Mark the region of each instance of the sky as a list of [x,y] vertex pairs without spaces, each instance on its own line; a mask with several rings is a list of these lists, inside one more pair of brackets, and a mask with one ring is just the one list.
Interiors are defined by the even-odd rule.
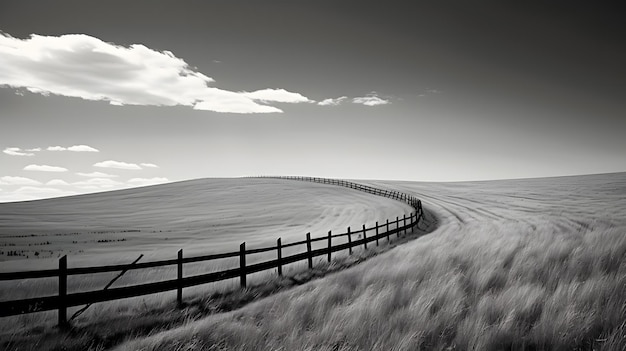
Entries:
[[626,25],[623,11],[604,2],[568,1],[397,1],[343,0],[75,1],[2,0],[0,8],[0,203],[103,191],[197,178],[266,175],[303,175],[339,178],[426,181],[462,181],[571,175],[626,171]]

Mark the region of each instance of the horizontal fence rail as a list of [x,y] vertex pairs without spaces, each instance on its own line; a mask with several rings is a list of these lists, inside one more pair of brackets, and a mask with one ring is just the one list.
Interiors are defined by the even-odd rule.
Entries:
[[[246,275],[276,268],[281,277],[285,265],[307,260],[309,269],[313,267],[313,258],[325,255],[330,263],[333,252],[348,250],[350,255],[354,247],[362,246],[367,250],[367,244],[373,242],[377,245],[384,238],[388,243],[391,236],[405,234],[417,226],[423,217],[422,205],[420,200],[410,195],[395,191],[377,188],[343,180],[311,177],[255,177],[304,181],[345,187],[405,202],[416,210],[408,216],[398,217],[394,220],[387,220],[383,223],[376,222],[375,226],[367,228],[365,224],[358,230],[351,230],[350,226],[345,233],[333,234],[330,230],[326,236],[311,238],[310,232],[306,234],[306,240],[284,244],[278,237],[276,246],[250,249],[246,249],[245,242],[241,244],[239,250],[230,252],[190,257],[183,257],[183,249],[179,250],[177,259],[172,259],[141,263],[109,265],[103,266],[67,268],[67,256],[60,257],[58,269],[0,273],[0,281],[47,278],[57,277],[59,290],[58,295],[32,298],[0,302],[0,317],[53,310],[58,310],[58,324],[62,326],[67,325],[67,308],[96,303],[177,290],[177,304],[182,306],[182,292],[183,288],[235,278],[239,278],[241,287],[246,288]],[[145,269],[177,265],[177,278],[156,282],[108,289],[73,293],[67,293],[67,276]],[[220,271],[184,277],[183,268],[185,263],[203,262],[239,256],[239,267]],[[246,264],[246,255],[276,251],[276,259],[252,264]],[[306,251],[284,256],[283,249],[300,245],[306,246]],[[314,242],[327,242],[326,247],[311,249]],[[333,239],[347,237],[347,242],[333,245]]]

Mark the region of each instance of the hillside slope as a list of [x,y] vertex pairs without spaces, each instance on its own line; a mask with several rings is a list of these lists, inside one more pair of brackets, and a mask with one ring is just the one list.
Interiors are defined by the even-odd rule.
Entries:
[[256,302],[236,311],[212,316],[169,331],[130,341],[120,346],[119,350],[205,349],[254,350],[353,350],[376,349],[410,350],[425,349],[486,350],[519,350],[624,349],[626,344],[626,197],[626,173],[587,176],[487,182],[448,183],[368,182],[374,185],[384,185],[422,197],[426,209],[438,212],[441,223],[436,231],[347,270]]
[[[187,255],[232,251],[237,250],[240,243],[246,241],[249,247],[273,244],[279,236],[285,242],[303,240],[305,232],[311,232],[313,236],[325,235],[328,230],[345,231],[347,226],[358,226],[410,213],[412,208],[400,202],[341,187],[313,183],[267,179],[203,179],[139,188],[70,197],[15,203],[0,203],[0,270],[5,271],[45,268],[56,265],[57,257],[67,254],[71,265],[92,265],[108,262],[128,262],[143,253],[144,259],[173,258],[181,247]],[[8,255],[13,250],[20,255]]]

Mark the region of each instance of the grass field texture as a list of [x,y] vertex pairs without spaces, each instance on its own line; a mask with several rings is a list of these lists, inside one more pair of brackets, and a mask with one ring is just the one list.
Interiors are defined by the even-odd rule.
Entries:
[[119,346],[118,350],[158,350],[163,349],[192,350],[365,350],[369,349],[410,350],[452,349],[459,350],[622,350],[626,346],[626,174],[621,174],[487,182],[446,183],[369,182],[373,185],[388,186],[421,197],[428,210],[440,214],[440,227],[431,234],[403,245],[352,268],[262,300],[235,311],[216,315],[158,334],[129,341]]
[[[296,287],[283,289],[228,312],[216,312],[200,318],[191,310],[198,305],[187,307],[188,319],[171,323],[171,327],[144,331],[146,324],[137,323],[135,337],[132,331],[115,343],[118,350],[358,350],[379,349],[402,350],[623,350],[626,345],[626,173],[587,176],[483,182],[433,183],[379,181],[360,182],[370,185],[389,188],[415,195],[422,200],[431,222],[437,222],[438,228],[428,235],[404,243],[356,265]],[[102,342],[77,338],[76,333],[59,334],[55,346],[68,345],[76,349],[102,349]],[[103,329],[119,310],[101,309],[91,317],[100,316]],[[167,321],[168,312],[155,312],[135,310],[137,314]],[[289,186],[309,185],[291,181]],[[44,345],[33,345],[30,349],[41,349]],[[282,283],[273,280],[268,285]]]

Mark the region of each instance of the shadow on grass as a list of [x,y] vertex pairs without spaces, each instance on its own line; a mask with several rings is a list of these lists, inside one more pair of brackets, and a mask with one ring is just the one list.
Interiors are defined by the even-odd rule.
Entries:
[[146,305],[129,313],[115,316],[107,316],[95,321],[89,320],[74,324],[64,329],[38,326],[11,336],[11,340],[2,342],[1,347],[6,350],[61,350],[65,351],[92,350],[103,350],[111,348],[126,340],[149,335],[181,326],[189,322],[201,319],[211,315],[233,311],[255,301],[346,269],[356,265],[370,258],[388,251],[398,246],[432,232],[437,228],[438,219],[432,212],[424,210],[424,220],[418,224],[418,230],[399,237],[393,235],[390,242],[383,238],[378,246],[372,245],[366,250],[359,250],[350,255],[344,255],[333,258],[330,262],[320,259],[312,269],[298,271],[292,274],[271,278],[261,284],[250,286],[244,289],[237,289],[225,292],[216,292],[206,295],[198,294],[186,297],[183,306],[176,307],[174,299],[167,305],[172,307],[153,307]]

